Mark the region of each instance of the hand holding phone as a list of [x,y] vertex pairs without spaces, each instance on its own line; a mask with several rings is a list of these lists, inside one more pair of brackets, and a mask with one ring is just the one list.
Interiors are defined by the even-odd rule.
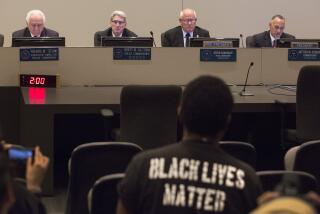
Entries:
[[31,157],[30,156],[27,160],[26,169],[26,175],[27,189],[32,192],[41,192],[41,185],[43,181],[46,172],[49,164],[49,158],[45,156],[41,153],[40,149],[37,145],[34,150],[34,155],[33,162]]

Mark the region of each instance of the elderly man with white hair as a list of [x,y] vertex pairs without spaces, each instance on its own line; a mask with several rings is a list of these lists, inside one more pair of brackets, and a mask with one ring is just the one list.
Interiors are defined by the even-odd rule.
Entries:
[[27,13],[26,20],[27,27],[23,29],[13,32],[12,35],[13,38],[20,37],[59,37],[59,33],[53,30],[49,29],[45,27],[45,23],[46,19],[44,13],[40,10],[32,10]]
[[101,46],[101,38],[106,37],[137,37],[137,34],[136,34],[128,29],[126,28],[127,24],[127,15],[122,11],[114,11],[111,13],[110,20],[110,27],[103,31],[99,31],[95,33],[94,38],[94,46]]
[[206,30],[197,26],[197,16],[195,10],[188,8],[184,8],[180,13],[179,20],[180,26],[178,26],[168,30],[161,35],[161,41],[162,47],[189,47],[189,39],[193,37],[210,37],[209,31]]

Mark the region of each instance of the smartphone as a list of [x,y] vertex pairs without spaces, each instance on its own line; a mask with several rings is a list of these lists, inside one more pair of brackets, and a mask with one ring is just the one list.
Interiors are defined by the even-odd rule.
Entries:
[[12,146],[14,147],[10,147],[7,151],[8,156],[10,160],[10,166],[12,170],[14,176],[17,177],[25,179],[26,171],[26,167],[27,159],[30,157],[34,158],[33,157],[34,153],[32,148],[27,148],[20,146]]
[[33,149],[29,148],[19,147],[14,147],[14,146],[8,149],[8,156],[10,160],[19,161],[25,162],[29,157],[33,157]]

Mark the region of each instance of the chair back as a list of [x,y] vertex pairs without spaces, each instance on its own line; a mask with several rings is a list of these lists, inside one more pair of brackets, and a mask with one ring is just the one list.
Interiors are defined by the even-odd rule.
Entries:
[[117,185],[120,180],[124,177],[124,173],[119,173],[115,174],[112,174],[104,176],[98,179],[94,184],[89,193],[88,198],[88,199],[90,214],[101,214],[110,213],[114,214],[116,213],[117,201],[118,197],[117,190]]
[[307,141],[320,139],[320,77],[320,65],[309,65],[301,68],[298,78],[297,85],[296,108],[296,134],[300,142],[305,142]]
[[252,167],[255,168],[256,164],[256,150],[254,146],[250,144],[245,142],[235,141],[220,141],[220,148],[221,148],[229,154],[238,159],[248,164]]
[[307,172],[313,175],[317,178],[318,182],[320,182],[320,140],[315,140],[317,141],[310,141],[302,144],[297,151],[294,160],[293,170],[295,170]]
[[118,142],[95,142],[80,145],[73,150],[70,160],[70,170],[66,213],[71,214],[75,213],[80,214],[88,214],[89,212],[87,204],[87,197],[89,189],[91,188],[96,180],[101,177],[109,174],[120,173],[124,173],[127,166],[133,156],[142,150],[140,147],[132,143]]
[[304,194],[310,191],[317,191],[318,185],[316,178],[312,175],[308,173],[300,171],[274,170],[276,171],[270,170],[272,171],[261,171],[257,172],[258,177],[259,177],[264,191],[277,191],[282,193],[285,195],[295,195]]
[[130,85],[131,86],[126,86],[122,89],[120,101],[120,141],[128,141],[139,145],[144,149],[148,149],[157,147],[177,141],[177,125],[178,121],[177,110],[182,92],[181,87],[173,85],[162,86]]

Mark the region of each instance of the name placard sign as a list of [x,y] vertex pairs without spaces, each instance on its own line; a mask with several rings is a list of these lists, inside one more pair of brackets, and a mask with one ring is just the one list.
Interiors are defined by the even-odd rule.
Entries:
[[221,48],[232,48],[233,46],[233,45],[232,41],[222,41],[216,40],[218,41],[204,41],[203,43],[203,47]]
[[320,61],[320,49],[288,49],[288,61]]
[[315,48],[319,48],[319,46],[318,42],[291,42],[291,48],[302,48],[306,49]]
[[237,61],[237,50],[235,49],[200,49],[200,61],[206,62],[210,61],[219,62],[233,62]]
[[59,60],[59,48],[43,47],[39,48],[20,48],[20,61],[55,61]]
[[113,48],[113,60],[151,60],[151,48],[135,48],[128,47],[124,48]]

